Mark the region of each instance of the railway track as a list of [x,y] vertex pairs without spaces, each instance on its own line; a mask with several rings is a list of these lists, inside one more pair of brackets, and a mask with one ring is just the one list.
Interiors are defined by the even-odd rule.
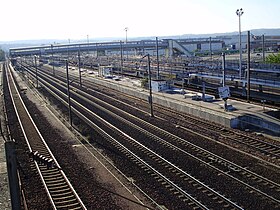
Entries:
[[[179,126],[181,126],[181,129],[190,129],[190,130],[205,136],[207,136],[219,142],[232,142],[236,144],[242,145],[256,152],[260,153],[270,159],[277,164],[279,164],[280,158],[280,146],[266,141],[264,138],[245,134],[237,130],[227,129],[217,124],[206,122],[203,120],[198,119],[188,114],[178,113],[164,107],[153,105],[158,108],[154,110],[157,116],[167,120],[167,119],[171,119]],[[118,92],[114,90],[110,89],[110,92],[122,99],[120,102],[121,104],[125,100],[129,98],[130,102],[127,100],[127,107],[130,103],[135,109],[135,104],[139,105],[139,110],[147,110],[147,105],[140,99]],[[86,87],[91,87],[93,88],[91,83],[84,79],[83,82]],[[77,81],[78,78],[72,75],[73,81]],[[103,88],[103,92],[107,92],[105,88]],[[116,98],[111,97],[111,99],[116,100]],[[65,75],[61,77],[64,79]],[[62,73],[58,73],[59,76]],[[105,94],[102,95],[105,96]]]
[[[244,145],[249,148],[262,154],[266,156],[272,160],[277,164],[279,164],[280,158],[280,146],[266,141],[267,139],[260,137],[249,135],[239,131],[238,130],[228,129],[220,125],[202,120],[188,114],[178,113],[171,109],[160,106],[157,106],[155,103],[154,108],[155,114],[159,117],[167,120],[171,119],[176,125],[181,126],[181,129],[188,129],[195,132],[211,138],[217,141],[228,142],[233,142]],[[116,95],[123,99],[127,99],[128,98],[134,102],[130,103],[134,108],[136,103],[140,110],[144,110],[149,111],[147,108],[147,104],[143,103],[143,100],[135,98],[119,92],[115,91],[111,89],[110,92],[112,92]],[[88,87],[91,85],[84,80],[84,84]]]
[[[278,197],[274,198],[263,192],[251,186],[257,185],[264,191],[271,191],[269,192],[277,196],[277,192],[280,191],[280,185],[246,169],[237,165],[232,162],[218,156],[183,139],[176,136],[145,121],[128,113],[123,111],[123,109],[119,109],[114,106],[104,103],[104,100],[99,100],[91,96],[91,94],[86,94],[81,91],[77,90],[75,91],[79,96],[83,96],[89,99],[88,104],[96,110],[96,109],[105,111],[110,112],[110,117],[113,117],[119,119],[120,123],[115,123],[115,126],[122,125],[128,126],[131,129],[136,129],[136,131],[131,131],[131,134],[136,133],[146,140],[141,142],[146,146],[151,146],[146,143],[148,138],[148,141],[156,141],[160,145],[164,145],[163,148],[156,148],[153,150],[157,150],[158,154],[164,155],[164,152],[160,151],[166,151],[165,146],[175,151],[180,151],[186,155],[198,160],[200,164],[211,165],[218,173],[222,173],[232,178],[251,189],[262,194],[269,199],[273,200],[277,203],[279,203]],[[98,101],[98,105],[92,103],[92,101]],[[186,159],[186,157],[180,155],[181,159]],[[239,179],[237,179],[233,176],[237,176],[238,173]],[[176,165],[180,165],[179,161]],[[181,166],[182,169],[185,166]]]
[[[223,208],[230,209],[243,209],[233,202],[218,193],[198,180],[197,180],[164,159],[146,147],[140,144],[133,138],[98,116],[87,108],[83,106],[76,101],[72,100],[72,103],[74,112],[86,121],[107,139],[109,139],[110,143],[117,149],[128,157],[141,168],[158,182],[177,196],[181,201],[185,203],[184,207],[188,206],[190,208],[209,209],[201,203],[201,202],[190,195],[184,190],[192,187],[194,191],[198,191],[203,192],[204,196],[203,202],[211,206],[215,207],[215,205],[223,206]],[[186,185],[183,189],[175,183],[180,181],[183,182],[188,183],[188,188]],[[59,93],[64,99],[65,106],[67,97],[65,93],[59,91]],[[177,178],[173,176],[175,175],[174,169],[177,173]],[[166,169],[167,167],[169,175],[167,175]],[[105,130],[100,130],[100,127]],[[74,106],[78,106],[75,109]],[[123,143],[120,143],[121,139]],[[91,117],[92,119],[87,119]],[[110,133],[110,136],[107,134]]]
[[50,150],[44,140],[42,136],[37,128],[24,104],[16,85],[11,71],[10,66],[6,65],[6,75],[10,93],[19,123],[25,139],[28,146],[30,156],[34,161],[35,167],[38,172],[40,176],[44,186],[47,194],[54,209],[86,209],[83,203],[77,194],[66,176]]
[[[241,167],[238,167],[237,165],[223,159],[204,150],[199,149],[193,145],[185,145],[183,146],[190,147],[194,147],[194,149],[193,150],[201,156],[204,155],[204,159],[205,159],[203,163],[200,159],[200,164],[212,165],[211,167],[217,168],[215,170],[221,170],[218,172],[227,173],[228,173],[228,169],[231,169],[231,172],[235,172],[234,173],[238,172],[247,178],[252,177],[252,181],[253,180],[257,179],[258,181],[256,182],[261,183],[258,185],[263,185],[267,187],[268,184],[269,186],[268,188],[276,189],[274,190],[279,191],[279,184],[270,181],[247,170],[245,170]],[[272,200],[274,200],[274,202],[279,203],[279,200],[268,195],[246,183],[241,183],[244,185],[254,191]],[[156,165],[152,168],[157,167],[158,167],[164,158],[162,156],[156,157],[154,157],[154,158],[142,149],[138,148],[139,152],[140,150],[142,154],[146,154],[142,158],[149,156],[154,160],[155,159],[160,159],[161,161],[156,163]],[[186,151],[171,144],[166,142],[164,142],[165,147],[169,147],[173,150],[181,150],[186,153]],[[176,137],[174,137],[178,139],[170,138],[170,134],[165,134],[165,139],[168,135],[172,142],[175,142],[173,141],[179,142],[182,144],[186,144],[185,140],[184,143],[182,143],[182,139],[180,139]],[[138,142],[138,146],[134,139],[134,143],[132,141],[130,146],[133,145],[130,149],[132,152],[135,148],[139,147],[139,139]],[[172,168],[168,169],[174,173],[180,174],[185,179],[187,178],[183,176],[184,175],[179,173],[180,170],[178,171],[171,167]],[[77,95],[82,95],[84,94],[80,91],[76,89],[74,95],[77,93]],[[92,98],[90,99],[84,99],[86,102],[86,104],[90,104],[90,101],[95,100]],[[96,107],[100,110],[102,110],[102,106],[103,107],[107,105],[103,103],[101,107],[97,107],[94,105],[96,111]],[[112,129],[111,125],[110,125],[107,132],[112,132],[113,129]],[[225,167],[227,171],[223,172],[221,169],[217,169]],[[230,207],[229,203],[225,204],[224,203],[224,207]],[[135,122],[129,126],[135,127]],[[129,139],[123,142],[124,145],[126,143],[124,142],[129,142]],[[122,138],[119,138],[124,140],[125,138],[125,134]],[[217,198],[215,194],[214,199],[215,201]],[[179,197],[183,195],[179,193],[178,191]],[[110,116],[111,118],[113,114],[111,112]],[[151,136],[151,132],[150,134],[147,134],[147,136]],[[121,120],[122,123],[124,123],[124,120]],[[214,166],[215,164],[220,165],[218,166]],[[142,133],[144,133],[143,128],[142,129]],[[230,177],[234,179],[233,175]],[[115,108],[114,112],[116,112],[117,111]],[[163,166],[163,167],[168,168],[167,166]],[[64,87],[60,87],[61,90]],[[93,104],[89,105],[87,106],[92,106]],[[189,153],[188,156],[192,156]],[[169,176],[175,176],[170,174]],[[145,129],[148,130],[147,126]],[[162,138],[160,141],[163,142]],[[120,112],[118,109],[118,114]],[[107,119],[108,120],[103,123],[103,124],[109,120]],[[101,126],[99,127],[103,126],[105,125],[99,125]],[[146,123],[141,123],[144,124],[148,124]],[[208,162],[206,161],[205,160],[208,160]],[[213,202],[212,200],[210,203]],[[84,106],[86,106],[85,103]],[[151,125],[148,126],[151,127]],[[211,163],[214,162],[214,164]],[[82,113],[82,108],[81,111]],[[97,120],[96,118],[95,121]],[[138,131],[140,130],[139,128]],[[235,208],[237,207],[236,205]]]
[[267,142],[265,138],[249,135],[244,133],[237,130],[230,129],[224,128],[224,127],[213,123],[211,124],[208,122],[202,121],[189,115],[180,113],[181,114],[176,114],[171,110],[165,108],[161,108],[160,111],[156,111],[156,114],[160,117],[166,119],[172,117],[178,126],[189,131],[191,130],[201,134],[202,135],[214,139],[219,142],[232,142],[244,145],[252,150],[257,151],[273,160],[277,164],[279,164],[280,158],[280,146],[276,144],[272,144],[271,142]]

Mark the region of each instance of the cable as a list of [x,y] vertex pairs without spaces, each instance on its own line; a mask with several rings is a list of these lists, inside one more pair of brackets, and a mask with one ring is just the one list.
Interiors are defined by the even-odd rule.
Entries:
[[114,192],[105,188],[100,186],[101,185],[92,184],[98,188],[110,193],[120,197],[131,202],[141,206],[147,208],[151,210],[155,210],[155,209],[140,203],[124,196]]

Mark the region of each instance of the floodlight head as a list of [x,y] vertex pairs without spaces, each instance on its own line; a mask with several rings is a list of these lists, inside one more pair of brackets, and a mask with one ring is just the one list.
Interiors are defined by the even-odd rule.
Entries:
[[237,9],[236,12],[237,15],[240,16],[244,13],[243,9],[241,8],[242,9]]

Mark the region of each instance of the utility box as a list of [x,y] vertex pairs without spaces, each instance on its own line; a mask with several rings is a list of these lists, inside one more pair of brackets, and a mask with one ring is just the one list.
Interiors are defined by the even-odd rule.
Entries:
[[151,82],[151,86],[153,91],[158,92],[166,90],[169,88],[167,82],[164,80],[152,80]]

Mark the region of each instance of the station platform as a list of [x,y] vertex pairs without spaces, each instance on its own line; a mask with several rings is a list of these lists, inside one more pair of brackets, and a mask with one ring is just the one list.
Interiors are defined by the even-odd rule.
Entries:
[[[227,104],[231,107],[231,111],[225,111],[224,106],[224,101],[221,99],[214,99],[210,102],[206,102],[201,100],[193,100],[192,97],[188,97],[188,94],[192,95],[199,93],[184,91],[186,92],[175,90],[169,90],[162,92],[153,92],[153,103],[159,104],[181,112],[185,112],[190,114],[227,127],[244,130],[248,129],[271,134],[276,136],[280,136],[280,119],[272,116],[271,113],[279,113],[280,110],[270,108],[249,103],[246,103],[229,99],[227,100]],[[146,89],[140,87],[140,81],[135,79],[125,78],[124,77],[117,81],[113,79],[106,79],[93,74],[83,74],[83,77],[91,78],[94,82],[94,83],[106,86],[111,88],[143,99],[148,101],[149,91]]]

